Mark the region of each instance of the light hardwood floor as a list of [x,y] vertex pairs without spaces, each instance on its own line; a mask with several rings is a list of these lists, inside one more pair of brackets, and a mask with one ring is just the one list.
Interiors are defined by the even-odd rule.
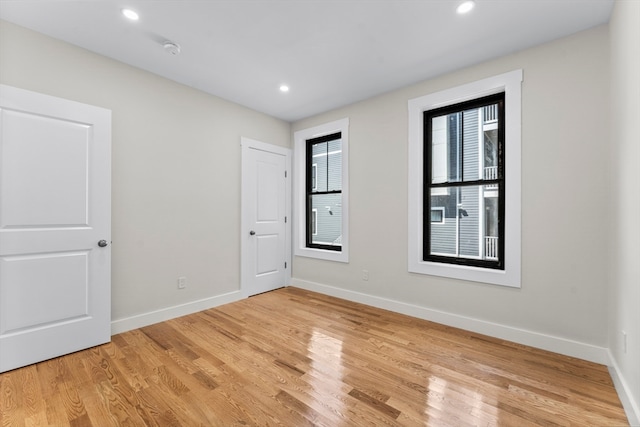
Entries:
[[295,288],[284,288],[224,306],[114,336],[111,343],[13,371],[0,374],[0,426],[42,426],[276,426],[481,426],[620,426],[628,424],[606,367]]

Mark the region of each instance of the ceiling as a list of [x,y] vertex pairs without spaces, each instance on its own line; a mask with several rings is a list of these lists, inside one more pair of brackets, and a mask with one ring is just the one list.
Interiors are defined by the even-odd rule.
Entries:
[[[476,7],[466,15],[456,14],[457,0],[0,0],[0,18],[20,25],[287,121],[293,121],[364,99],[445,73],[555,39],[608,22],[614,0],[476,0]],[[181,54],[172,56],[163,49],[166,40],[180,44]],[[138,21],[127,20],[120,11],[126,7],[135,10],[141,15]],[[286,94],[279,91],[283,83],[291,88]]]

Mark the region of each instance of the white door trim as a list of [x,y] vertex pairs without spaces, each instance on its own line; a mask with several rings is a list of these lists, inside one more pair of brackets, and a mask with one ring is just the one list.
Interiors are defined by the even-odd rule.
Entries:
[[286,245],[285,256],[285,260],[287,263],[287,268],[285,272],[285,286],[289,286],[291,281],[291,234],[292,230],[291,201],[291,179],[292,149],[270,144],[241,136],[242,164],[241,214],[241,227],[240,231],[241,251],[241,286],[240,290],[243,298],[248,297],[248,281],[251,276],[251,266],[248,262],[249,256],[249,246],[241,243],[251,230],[251,221],[249,213],[245,207],[249,204],[247,199],[248,195],[245,188],[246,182],[245,172],[249,166],[248,155],[249,150],[259,150],[285,156],[285,166],[287,173],[285,188],[285,200],[286,205],[285,209],[287,220],[285,227],[285,241]]

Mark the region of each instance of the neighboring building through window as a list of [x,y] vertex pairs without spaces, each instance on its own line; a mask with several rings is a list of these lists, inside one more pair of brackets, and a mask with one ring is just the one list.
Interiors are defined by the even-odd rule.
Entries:
[[[424,191],[425,213],[430,211],[430,216],[424,219],[423,260],[499,269],[503,269],[504,239],[504,174],[504,92],[494,95],[424,112],[425,131],[424,136],[425,151]],[[433,221],[433,206],[444,206],[444,220]]]

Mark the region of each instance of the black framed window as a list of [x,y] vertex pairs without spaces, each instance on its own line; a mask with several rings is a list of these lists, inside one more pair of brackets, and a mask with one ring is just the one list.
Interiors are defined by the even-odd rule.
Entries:
[[[504,93],[489,96],[424,112],[424,140],[423,249],[423,260],[498,269],[504,269],[505,192],[505,98]],[[442,212],[444,218],[434,217],[436,211]]]
[[306,141],[306,247],[312,248],[342,251],[342,145],[341,132],[310,139]]

